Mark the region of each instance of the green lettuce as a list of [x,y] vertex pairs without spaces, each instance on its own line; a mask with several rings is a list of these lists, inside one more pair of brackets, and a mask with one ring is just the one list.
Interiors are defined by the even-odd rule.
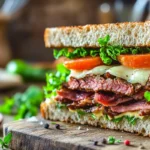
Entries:
[[95,56],[100,56],[101,60],[102,58],[103,63],[107,65],[111,65],[113,63],[117,63],[117,57],[122,54],[137,54],[150,53],[150,48],[138,48],[140,47],[132,48],[126,48],[120,45],[111,45],[109,44],[110,38],[110,36],[108,35],[103,38],[99,38],[98,41],[100,48],[98,49],[93,49],[77,48],[70,52],[68,48],[64,48],[60,50],[56,50],[56,48],[53,52],[54,57],[57,59],[60,57],[66,57],[70,59],[80,58],[88,56],[97,57]]

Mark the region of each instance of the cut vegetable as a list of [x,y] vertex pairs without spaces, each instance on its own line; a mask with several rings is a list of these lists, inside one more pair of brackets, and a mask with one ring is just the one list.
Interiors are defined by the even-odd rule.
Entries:
[[119,55],[118,58],[119,62],[123,65],[127,67],[134,68],[150,68],[150,54],[139,54],[137,55]]
[[78,70],[88,70],[100,65],[103,65],[103,63],[100,57],[84,57],[86,58],[82,58],[66,61],[64,63],[65,67],[69,69]]

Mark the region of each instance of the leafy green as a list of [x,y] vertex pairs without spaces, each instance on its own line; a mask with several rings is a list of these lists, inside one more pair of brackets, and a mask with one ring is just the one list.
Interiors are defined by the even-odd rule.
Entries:
[[2,148],[3,149],[8,148],[9,145],[12,139],[12,133],[9,132],[3,139],[1,137],[0,140],[0,145]]
[[79,117],[81,117],[87,114],[88,113],[83,110],[79,109],[77,109],[77,114],[78,112]]
[[112,119],[108,117],[110,116],[106,115],[108,114],[104,115],[105,120],[114,121],[112,122],[118,123],[124,119],[126,119],[127,120],[129,124],[134,125],[135,125],[138,118],[134,116],[127,116],[127,115],[120,117],[116,118],[112,118]]
[[94,120],[97,119],[96,115],[92,113],[91,116]]
[[15,115],[15,119],[19,119],[26,118],[33,116],[36,116],[38,112],[38,108],[44,97],[43,92],[39,87],[34,86],[30,86],[24,93],[16,93],[15,95],[10,98],[6,98],[4,104],[3,103],[0,107],[0,112],[6,114],[13,114]]
[[117,139],[113,136],[109,136],[108,139],[108,144],[112,144],[119,143],[122,141]]
[[71,51],[68,50],[70,49],[64,48],[60,50],[56,50],[56,48],[53,53],[54,57],[57,59],[62,56],[66,57],[70,59],[78,58],[83,57],[90,56],[94,57],[96,56],[100,56],[104,64],[109,65],[117,62],[117,56],[121,55],[122,54],[137,54],[150,53],[150,48],[145,48],[145,49],[137,47],[135,48],[126,48],[120,45],[109,45],[110,37],[111,36],[107,35],[103,38],[99,38],[98,40],[98,44],[99,42],[100,48],[98,49],[93,50],[82,48],[77,48]]
[[18,74],[22,76],[22,78],[26,81],[45,81],[45,74],[48,72],[53,71],[49,69],[36,68],[33,66],[21,60],[16,59],[18,60],[13,60],[8,63],[6,67],[7,72],[14,74]]
[[64,48],[60,50],[56,50],[56,48],[53,52],[54,57],[57,59],[58,59],[58,58],[63,56],[71,59],[75,58],[84,57],[89,55],[89,51],[85,50],[87,49],[81,48],[76,48],[75,50],[71,51],[70,52],[68,48]]
[[45,97],[48,98],[49,98],[56,95],[56,92],[59,88],[60,90],[61,85],[68,80],[67,76],[68,77],[70,73],[70,71],[61,64],[60,63],[57,67],[57,72],[53,73],[46,74],[46,83],[47,83],[45,87],[44,88]]
[[57,103],[56,106],[57,109],[63,109],[67,108],[66,104],[61,103]]
[[132,117],[128,116],[124,116],[128,121],[129,124],[134,125],[135,125],[138,118],[133,116]]
[[119,117],[117,118],[113,118],[112,121],[116,123],[119,123],[123,118],[124,117]]
[[150,92],[148,91],[147,90],[144,94],[144,98],[145,98],[147,102],[150,102]]

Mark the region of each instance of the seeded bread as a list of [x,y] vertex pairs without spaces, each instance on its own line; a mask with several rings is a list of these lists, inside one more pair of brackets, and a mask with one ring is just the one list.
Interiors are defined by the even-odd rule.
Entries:
[[135,125],[130,125],[126,119],[124,119],[118,123],[113,122],[109,120],[104,119],[104,117],[102,117],[99,119],[94,119],[89,115],[88,114],[83,116],[79,116],[77,112],[72,112],[67,109],[61,109],[56,108],[56,104],[55,103],[51,103],[47,100],[41,104],[41,112],[42,116],[46,119],[48,119],[52,120],[57,121],[57,120],[66,122],[82,124],[86,124],[94,126],[97,126],[102,128],[106,128],[118,130],[125,131],[133,133],[137,133],[142,135],[145,136],[150,136],[150,117],[142,119],[138,119]]
[[107,35],[110,35],[111,39],[110,38],[109,44],[118,45],[122,45],[126,47],[137,47],[135,46],[142,47],[150,47],[150,21],[145,21],[147,22],[128,22],[124,23],[108,24],[88,25],[83,26],[67,27],[47,28],[45,30],[44,38],[46,47],[60,48],[65,47],[83,47],[90,48],[88,47],[98,48],[99,46],[98,41],[97,43],[98,38],[101,38]]

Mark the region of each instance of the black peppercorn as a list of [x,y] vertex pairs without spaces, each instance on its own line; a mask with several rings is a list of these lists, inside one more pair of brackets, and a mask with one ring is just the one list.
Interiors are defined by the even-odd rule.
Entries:
[[49,128],[49,124],[47,122],[44,126],[45,129],[48,129]]
[[107,141],[104,137],[102,140],[102,144],[106,144],[107,142]]
[[95,146],[98,145],[98,141],[95,141],[94,144]]
[[60,125],[58,124],[55,125],[56,129],[60,129]]

